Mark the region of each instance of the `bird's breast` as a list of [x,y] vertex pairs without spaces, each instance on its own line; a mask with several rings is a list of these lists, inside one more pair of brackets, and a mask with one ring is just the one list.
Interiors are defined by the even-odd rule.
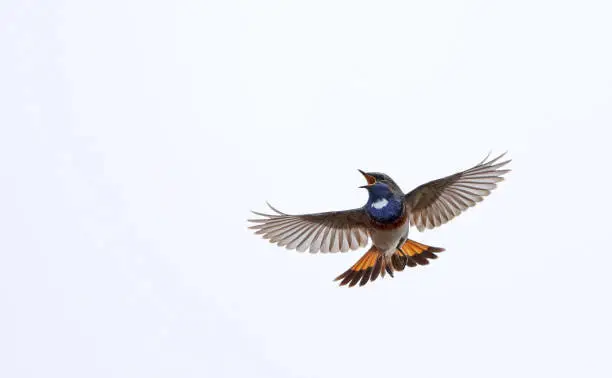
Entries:
[[373,227],[370,231],[370,235],[373,245],[377,247],[380,250],[386,253],[394,253],[400,241],[408,237],[409,223],[408,217],[403,217],[403,222],[400,222],[391,227],[387,225],[381,226],[381,225]]

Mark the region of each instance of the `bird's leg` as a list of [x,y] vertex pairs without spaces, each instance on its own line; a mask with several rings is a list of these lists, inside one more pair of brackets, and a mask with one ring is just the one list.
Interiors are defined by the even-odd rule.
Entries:
[[404,255],[406,253],[402,250],[401,246],[405,243],[406,239],[407,238],[401,238],[399,242],[396,247],[396,249],[402,254],[400,255]]
[[397,251],[401,252],[400,253],[400,258],[402,262],[402,263],[406,267],[408,258],[406,252],[403,251],[402,246],[404,243],[406,239],[407,238],[402,238],[396,247]]

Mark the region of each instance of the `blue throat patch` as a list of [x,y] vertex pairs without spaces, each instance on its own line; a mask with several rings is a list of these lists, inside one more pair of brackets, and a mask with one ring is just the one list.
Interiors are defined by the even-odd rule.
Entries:
[[369,197],[365,209],[369,216],[378,222],[385,223],[392,223],[402,216],[403,206],[403,198],[394,194],[387,185],[378,183],[368,187]]

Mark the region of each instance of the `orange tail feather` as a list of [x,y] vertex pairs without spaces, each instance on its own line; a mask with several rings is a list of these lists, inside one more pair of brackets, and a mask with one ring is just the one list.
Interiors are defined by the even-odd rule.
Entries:
[[355,286],[359,282],[361,287],[371,280],[373,281],[377,278],[381,271],[382,265],[383,255],[376,247],[372,246],[351,268],[334,279],[337,281],[341,279],[340,286],[349,285],[349,287]]
[[429,246],[409,239],[407,239],[405,243],[401,246],[402,254],[400,251],[396,251],[396,255],[400,255],[402,260],[405,259],[405,265],[412,267],[419,265],[425,265],[429,264],[429,259],[435,259],[438,257],[434,253],[442,252],[446,249],[442,248]]
[[384,277],[387,272],[392,278],[395,271],[403,271],[406,266],[413,267],[417,265],[425,265],[429,263],[428,259],[434,259],[438,257],[434,254],[444,251],[444,249],[425,245],[409,239],[401,246],[401,251],[397,250],[392,256],[384,256],[377,248],[373,246],[348,270],[337,277],[335,281],[341,280],[340,286],[348,285],[350,287],[354,287],[358,282],[361,287],[370,281],[375,281],[379,276]]

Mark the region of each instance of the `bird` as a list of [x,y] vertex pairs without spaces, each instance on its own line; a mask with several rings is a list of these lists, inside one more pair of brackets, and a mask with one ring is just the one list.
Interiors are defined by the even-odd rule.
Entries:
[[489,160],[490,154],[473,167],[448,176],[425,183],[405,194],[392,178],[384,173],[359,171],[367,181],[367,185],[360,186],[368,191],[368,199],[365,205],[355,209],[296,215],[283,213],[268,203],[273,214],[252,211],[258,218],[247,220],[253,224],[249,228],[270,242],[285,248],[302,252],[325,253],[345,252],[366,247],[371,239],[371,246],[363,256],[346,271],[334,279],[342,286],[362,286],[388,274],[393,278],[395,272],[403,271],[406,266],[426,265],[446,249],[423,244],[407,238],[411,225],[421,231],[438,227],[448,222],[488,196],[511,170],[503,169],[511,160],[502,160],[506,153]]

